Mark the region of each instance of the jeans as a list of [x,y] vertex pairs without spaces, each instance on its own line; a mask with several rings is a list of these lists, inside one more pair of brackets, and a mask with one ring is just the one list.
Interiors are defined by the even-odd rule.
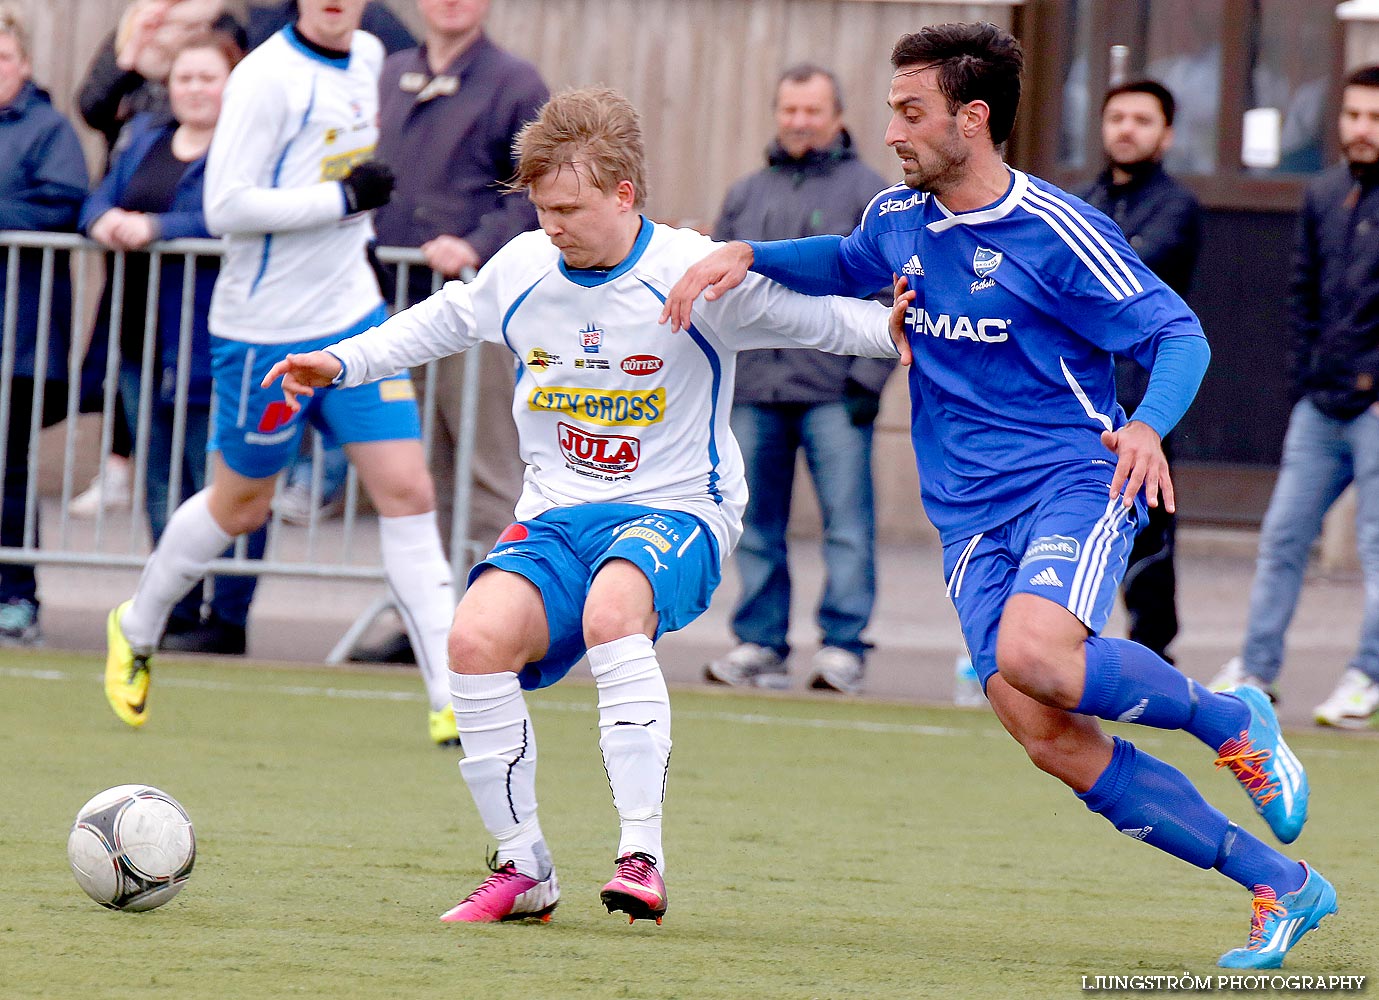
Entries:
[[[11,385],[10,408],[6,442],[3,499],[0,503],[0,544],[7,548],[22,548],[24,541],[24,522],[31,469],[28,449],[36,381],[29,376],[13,375]],[[30,564],[0,564],[0,604],[16,598],[37,603],[37,586],[34,566]],[[44,387],[42,426],[46,428],[62,420],[65,416],[67,383],[47,382]],[[38,510],[34,511],[34,546],[39,546]]]
[[822,404],[738,404],[733,407],[730,424],[743,453],[749,498],[744,517],[744,531],[735,557],[743,588],[731,624],[738,641],[755,643],[787,656],[791,589],[786,540],[797,451],[803,447],[822,513],[825,584],[816,615],[824,644],[863,656],[869,647],[860,637],[871,616],[875,596],[874,505],[871,464],[872,426],[853,426],[842,402]]
[[1327,417],[1305,398],[1293,408],[1286,434],[1279,476],[1264,520],[1242,656],[1246,672],[1273,683],[1281,669],[1285,634],[1295,610],[1312,544],[1321,532],[1323,517],[1350,483],[1355,483],[1358,496],[1357,537],[1364,582],[1364,610],[1358,650],[1349,665],[1379,682],[1379,416],[1371,409],[1349,422]]
[[[161,538],[171,512],[168,508],[171,486],[174,404],[154,394],[145,457],[145,510],[154,544]],[[209,404],[189,403],[187,407],[179,499],[179,503],[204,488],[206,482],[207,446],[210,411]],[[234,626],[245,627],[257,580],[255,576],[212,577],[213,596],[210,601],[210,609],[214,617]],[[130,429],[137,429],[141,375],[139,365],[122,365],[120,377],[121,395]],[[192,627],[201,621],[202,587],[196,586],[172,609],[169,620]],[[266,525],[248,535],[248,557],[261,560],[266,547],[267,529]],[[230,558],[235,550],[233,544],[223,555]]]

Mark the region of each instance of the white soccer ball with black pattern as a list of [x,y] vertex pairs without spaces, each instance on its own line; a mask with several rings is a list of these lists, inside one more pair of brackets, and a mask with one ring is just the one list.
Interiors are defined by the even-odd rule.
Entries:
[[145,911],[163,905],[179,892],[192,871],[196,853],[195,838],[191,820],[181,805],[167,793],[147,785],[130,784],[113,787],[96,795],[79,810],[68,839],[68,855],[77,883],[91,898],[107,908],[130,911]]

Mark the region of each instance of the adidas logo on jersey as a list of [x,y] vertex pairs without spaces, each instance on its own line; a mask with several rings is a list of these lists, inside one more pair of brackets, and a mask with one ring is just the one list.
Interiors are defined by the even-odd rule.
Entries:
[[1046,586],[1063,588],[1061,587],[1065,586],[1052,567],[1046,567],[1029,580],[1029,584],[1035,586]]
[[1129,828],[1121,829],[1120,832],[1137,840],[1144,841],[1153,829],[1153,825],[1139,828]]
[[912,255],[910,259],[902,266],[902,273],[906,275],[924,276],[924,271],[920,260],[917,255]]

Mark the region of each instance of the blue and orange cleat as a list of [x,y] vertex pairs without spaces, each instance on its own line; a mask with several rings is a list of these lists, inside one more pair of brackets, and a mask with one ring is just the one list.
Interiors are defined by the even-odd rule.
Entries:
[[537,880],[519,872],[513,862],[508,862],[490,870],[494,873],[458,904],[439,918],[443,922],[499,922],[532,919],[549,922],[559,900],[559,885],[553,869],[545,880]]
[[1308,778],[1303,766],[1284,741],[1273,707],[1266,693],[1254,687],[1242,686],[1226,693],[1241,700],[1250,711],[1250,719],[1247,728],[1219,748],[1215,767],[1229,769],[1250,796],[1256,810],[1283,844],[1291,843],[1299,836],[1307,819],[1309,792]]
[[1300,889],[1276,899],[1273,890],[1265,886],[1256,886],[1253,901],[1253,911],[1248,945],[1228,952],[1218,960],[1219,967],[1246,969],[1275,969],[1281,967],[1287,953],[1305,934],[1338,909],[1336,892],[1329,882],[1303,862],[1307,877]]
[[658,869],[654,858],[642,852],[632,852],[617,859],[615,876],[601,890],[600,898],[609,912],[620,911],[629,913],[629,924],[638,919],[654,919],[659,926],[668,906],[667,893],[663,878]]

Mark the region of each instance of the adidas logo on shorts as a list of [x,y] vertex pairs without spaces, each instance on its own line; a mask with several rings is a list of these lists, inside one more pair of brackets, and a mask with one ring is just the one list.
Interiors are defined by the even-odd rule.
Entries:
[[1065,586],[1052,567],[1046,567],[1029,580],[1029,584],[1035,586],[1046,586],[1063,588],[1061,587]]
[[924,271],[920,260],[917,255],[912,255],[910,259],[902,266],[902,274],[909,275],[924,276]]

